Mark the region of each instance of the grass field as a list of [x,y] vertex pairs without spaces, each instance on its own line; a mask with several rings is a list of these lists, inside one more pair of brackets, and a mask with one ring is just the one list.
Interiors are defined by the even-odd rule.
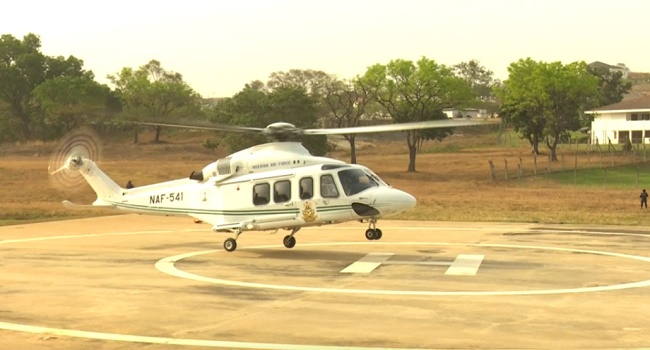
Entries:
[[[530,158],[528,146],[510,133],[507,143],[500,142],[495,132],[472,128],[463,130],[441,142],[428,142],[417,158],[417,173],[407,173],[408,158],[406,141],[399,137],[362,138],[358,142],[358,162],[368,166],[393,186],[414,194],[418,200],[418,207],[395,218],[419,220],[613,224],[642,225],[650,222],[650,212],[640,209],[638,197],[641,188],[650,186],[650,164],[637,162],[643,158],[635,154],[636,164],[622,167],[619,160],[611,167],[608,159],[603,169],[602,155],[573,150],[564,151],[567,159],[551,163],[538,158],[538,175],[533,177]],[[0,225],[111,214],[116,212],[72,211],[63,208],[60,202],[65,199],[80,203],[90,203],[95,199],[93,191],[84,183],[74,191],[61,191],[51,185],[47,170],[49,155],[55,144],[45,144],[3,145],[0,151],[0,175],[3,199],[0,205]],[[129,179],[140,185],[184,177],[228,153],[225,149],[207,150],[200,145],[210,133],[176,132],[164,135],[162,144],[131,144],[129,135],[104,137],[103,158],[99,163],[101,168],[118,183],[125,184]],[[348,161],[350,153],[340,146],[330,157]],[[499,166],[497,181],[491,179],[488,163],[489,159]],[[516,176],[519,162],[525,170],[522,177]],[[505,179],[503,167],[507,160],[510,175]],[[579,160],[578,171],[573,170],[574,158]],[[151,135],[142,135],[141,140],[145,142],[151,139]]]

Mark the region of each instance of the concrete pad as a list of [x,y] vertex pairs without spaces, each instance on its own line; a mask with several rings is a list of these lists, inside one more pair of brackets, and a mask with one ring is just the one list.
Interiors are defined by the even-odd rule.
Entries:
[[[222,242],[229,235],[211,232],[208,225],[193,224],[193,219],[126,215],[5,227],[0,227],[0,349],[133,349],[226,348],[230,349],[445,348],[638,348],[650,346],[650,227],[631,227],[384,221],[378,223],[384,234],[379,242],[364,239],[366,224],[352,223],[303,229],[296,236],[298,243],[292,250],[282,247],[282,233],[250,232],[240,235],[237,252],[223,252]],[[365,273],[340,273],[363,258],[376,265]],[[444,274],[462,256],[461,267],[475,269],[474,274],[456,275]],[[477,260],[471,257],[484,256],[476,270]]]

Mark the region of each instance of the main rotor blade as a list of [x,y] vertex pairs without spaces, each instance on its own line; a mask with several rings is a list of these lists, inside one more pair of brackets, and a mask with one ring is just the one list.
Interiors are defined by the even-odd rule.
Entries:
[[341,128],[319,129],[305,129],[303,132],[308,135],[325,135],[348,134],[369,133],[388,132],[435,128],[461,127],[465,126],[484,125],[494,124],[497,122],[489,121],[486,119],[460,120],[447,119],[443,120],[439,120],[420,122],[367,126]]
[[178,128],[182,128],[200,130],[227,131],[245,133],[260,133],[264,131],[264,128],[251,127],[237,126],[218,124],[203,125],[198,123],[186,124],[161,123],[151,122],[134,122],[134,124],[153,126],[171,127]]

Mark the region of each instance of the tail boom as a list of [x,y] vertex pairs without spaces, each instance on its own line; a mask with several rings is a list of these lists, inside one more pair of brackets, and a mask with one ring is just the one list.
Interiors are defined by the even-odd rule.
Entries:
[[106,206],[106,202],[112,202],[119,201],[122,195],[123,189],[109,177],[105,173],[100,170],[96,163],[89,159],[83,159],[75,161],[71,159],[70,164],[71,169],[76,170],[82,175],[97,195],[97,200],[92,204],[100,206]]

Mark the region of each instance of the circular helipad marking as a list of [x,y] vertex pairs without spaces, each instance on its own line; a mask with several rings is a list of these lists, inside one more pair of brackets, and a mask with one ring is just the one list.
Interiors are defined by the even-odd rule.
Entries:
[[[158,344],[184,346],[194,346],[235,349],[258,349],[281,350],[338,350],[342,349],[355,350],[410,350],[405,348],[387,348],[338,346],[289,344],[225,341],[215,340],[160,337],[135,335],[96,332],[26,325],[0,322],[0,329],[4,330],[19,331],[29,333],[55,335],[89,339],[126,342],[152,344]],[[412,348],[411,350],[424,350]]]
[[[597,292],[646,287],[650,286],[650,279],[642,281],[603,286],[557,289],[535,290],[489,291],[428,291],[394,290],[356,289],[328,288],[245,282],[203,276],[183,271],[176,268],[175,263],[181,260],[196,256],[212,253],[223,252],[223,250],[207,250],[176,255],[159,260],[154,266],[161,272],[178,277],[207,283],[243,287],[291,291],[331,293],[414,296],[502,296],[525,295],[540,295]],[[646,257],[612,252],[543,246],[496,244],[472,244],[437,242],[342,242],[340,243],[323,243],[301,244],[301,247],[312,247],[350,245],[427,245],[450,246],[494,247],[503,248],[532,249],[590,254],[631,259],[650,263],[650,257]],[[248,250],[283,247],[279,244],[240,248]]]
[[[353,350],[372,350],[376,349],[393,350],[407,350],[405,349],[358,347],[348,347],[267,343],[242,342],[196,339],[158,337],[86,331],[10,323],[0,321],[0,329],[12,331],[16,331],[39,334],[57,335],[89,339],[154,344],[164,344],[184,346],[197,346],[221,348],[253,349],[320,350],[335,350],[343,348]],[[94,234],[70,235],[2,240],[0,244],[24,243],[39,241],[98,237],[118,235],[161,234],[174,233],[179,231],[159,230],[157,231],[140,231]],[[445,230],[507,230],[511,227],[495,227],[491,229],[468,227],[442,227],[438,228],[416,227],[399,227],[400,230],[426,230],[430,231]],[[597,252],[606,255],[634,259],[649,262],[650,258],[623,254],[604,252]],[[647,286],[650,281],[636,282],[637,286],[628,286],[629,284],[615,285],[629,287],[611,288],[607,290],[641,287]],[[514,247],[510,245],[494,245],[438,243],[444,245],[484,246],[503,247]],[[403,244],[401,243],[367,242],[342,243],[348,245],[361,244]],[[544,247],[550,250],[566,251],[593,252],[585,250],[574,250],[563,248]],[[254,249],[284,247],[277,245],[243,248],[239,249]],[[193,256],[215,252],[219,252],[219,249],[189,254]],[[301,246],[319,246],[336,245],[332,243],[322,244],[301,244]],[[581,233],[616,235],[617,233],[610,233],[581,231]],[[648,236],[627,233],[619,233],[618,235],[633,236]],[[205,231],[198,229],[187,229],[182,232]],[[176,257],[188,258],[185,253]],[[539,247],[525,246],[519,246],[532,248],[539,249]],[[174,269],[173,262],[169,261]],[[339,229],[337,226],[331,229]]]
[[[123,334],[99,332],[38,326],[4,322],[0,321],[0,330],[14,331],[37,334],[55,335],[89,339],[150,344],[158,344],[196,347],[197,346],[206,347],[236,349],[258,349],[281,350],[337,350],[341,349],[358,350],[408,350],[403,348],[388,348],[340,346],[271,343],[249,342],[179,338],[161,337]],[[179,231],[163,230],[150,231],[140,231],[74,235],[68,235],[1,240],[0,244],[23,243],[54,240],[100,237],[126,235],[159,234],[175,233]],[[199,229],[187,229],[182,232],[206,231]],[[414,348],[410,350],[424,350]]]

